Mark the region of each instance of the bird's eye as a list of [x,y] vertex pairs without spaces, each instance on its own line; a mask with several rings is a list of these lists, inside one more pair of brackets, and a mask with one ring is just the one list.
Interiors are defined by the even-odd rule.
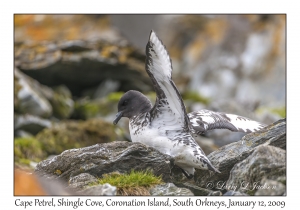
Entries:
[[122,105],[125,106],[126,106],[128,102],[129,101],[125,100]]

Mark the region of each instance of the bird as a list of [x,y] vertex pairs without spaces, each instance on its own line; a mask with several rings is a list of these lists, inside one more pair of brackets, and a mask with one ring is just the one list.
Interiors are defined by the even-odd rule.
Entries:
[[132,142],[138,142],[155,148],[162,153],[169,155],[174,158],[175,165],[179,166],[186,177],[192,178],[196,169],[210,170],[216,173],[221,173],[210,161],[201,148],[194,139],[194,135],[204,134],[207,131],[214,129],[227,129],[247,133],[259,130],[266,125],[238,115],[215,112],[208,110],[195,111],[187,114],[183,100],[175,84],[172,79],[172,63],[168,51],[162,42],[152,29],[146,47],[146,54],[145,69],[151,80],[156,94],[156,100],[153,106],[148,98],[140,92],[135,90],[129,90],[121,97],[118,103],[118,112],[113,123],[115,126],[123,116],[129,118],[129,129]]

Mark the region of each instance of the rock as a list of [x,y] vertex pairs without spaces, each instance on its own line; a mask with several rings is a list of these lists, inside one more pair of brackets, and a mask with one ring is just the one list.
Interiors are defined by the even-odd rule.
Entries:
[[111,186],[111,185],[107,183],[103,185],[99,185],[87,187],[83,190],[79,191],[76,192],[76,195],[96,195],[109,196],[113,196],[117,195],[117,188],[115,186]]
[[[274,180],[281,183],[284,183],[285,167],[281,168],[281,163],[286,161],[280,156],[274,157],[263,149],[266,148],[271,149],[277,153],[284,150],[286,146],[285,127],[286,126],[285,119],[283,119],[257,132],[248,134],[241,141],[227,145],[212,153],[208,156],[212,162],[221,172],[221,174],[214,174],[208,171],[196,170],[195,177],[195,183],[193,180],[187,181],[178,167],[174,165],[174,159],[167,155],[162,154],[153,148],[140,143],[122,142],[114,142],[95,145],[78,149],[67,150],[52,158],[41,162],[36,166],[35,173],[42,177],[61,180],[70,183],[69,187],[74,188],[82,194],[89,193],[94,195],[98,193],[98,188],[94,188],[89,191],[84,191],[89,184],[94,184],[95,177],[101,177],[106,174],[118,172],[122,174],[126,174],[133,170],[138,171],[142,171],[151,170],[155,176],[162,176],[162,180],[167,183],[172,183],[181,188],[187,188],[195,195],[221,195],[227,191],[233,190],[227,187],[238,185],[234,182],[240,182],[238,172],[242,173],[240,177],[248,177],[248,181],[255,180],[259,177]],[[164,186],[171,189],[165,189],[159,186],[157,191],[149,191],[154,195],[162,193],[171,194],[172,184]],[[262,169],[253,168],[253,172],[249,169],[248,162],[257,163],[256,165]],[[236,188],[237,193],[227,193],[233,195],[240,193],[245,193],[240,188]],[[258,153],[266,154],[260,162]],[[220,186],[219,180],[224,180],[225,186]],[[277,170],[268,169],[268,167],[276,166],[277,162]],[[239,170],[242,166],[246,170]],[[100,192],[102,187],[99,187]],[[181,192],[176,190],[175,192]]]
[[242,193],[238,191],[228,190],[230,191],[228,191],[223,195],[226,196],[248,196],[248,194]]
[[213,187],[210,189],[217,189],[218,183],[221,182],[225,182],[229,179],[230,172],[234,165],[242,161],[252,154],[259,145],[264,144],[273,146],[278,147],[282,149],[286,149],[286,120],[282,119],[274,123],[259,131],[248,134],[243,137],[241,141],[235,142],[224,146],[208,155],[211,162],[221,173],[215,173],[213,174],[208,171],[200,170],[196,170],[194,178],[195,181],[199,187],[206,188],[208,183],[212,183]]
[[[51,123],[50,121],[33,116],[28,115],[15,117],[15,135],[14,146],[15,164],[19,167],[25,167],[30,169],[34,168],[33,162],[38,162],[52,155],[56,155],[67,149],[88,146],[101,142],[109,142],[117,139],[117,135],[115,131],[115,126],[100,119],[92,119],[85,121],[67,121],[56,123]],[[20,138],[16,134],[22,134],[24,129],[34,134],[41,130],[35,137],[31,135],[25,135]]]
[[[108,15],[82,15],[76,14],[60,15],[62,14],[52,15],[47,14],[45,15],[29,15],[25,15],[16,15],[15,32],[15,43],[21,43],[27,41],[33,42],[36,41],[53,40],[57,42],[61,40],[69,40],[62,43],[64,43],[62,47],[67,50],[71,50],[82,51],[86,50],[86,46],[82,40],[99,40],[103,39],[113,41],[119,41],[120,35],[116,29],[110,27],[110,20]],[[71,30],[63,30],[67,28]]]
[[69,90],[64,86],[57,87],[55,91],[48,87],[41,84],[35,80],[27,76],[21,72],[17,69],[15,69],[15,75],[14,73],[15,81],[14,83],[15,87],[14,97],[16,101],[15,104],[15,112],[22,114],[29,114],[34,115],[39,117],[48,118],[53,114],[55,118],[63,119],[67,118],[72,114],[74,107],[74,101],[72,100],[72,96]]
[[110,123],[108,123],[100,119],[90,119],[85,121],[80,121],[70,120],[57,123],[50,128],[45,129],[38,133],[36,137],[41,143],[45,152],[49,155],[59,154],[65,150],[73,148],[79,148],[92,145],[97,143],[101,143],[110,142],[116,139],[117,137],[114,126]]
[[184,188],[180,188],[176,186],[172,183],[168,183],[164,184],[158,185],[150,189],[150,194],[153,196],[193,196],[194,194],[188,189]]
[[187,188],[192,191],[195,196],[219,196],[223,194],[219,191],[215,191],[211,190],[212,189],[208,187],[204,188],[198,186],[192,181],[187,181],[189,182],[184,182],[178,183],[178,182],[176,183],[178,186]]
[[[260,193],[271,193],[268,195],[273,195],[279,193],[283,194],[284,190],[282,186],[276,186],[277,182],[267,181],[262,179],[268,179],[275,180],[279,177],[286,176],[286,151],[282,149],[273,146],[267,145],[259,145],[252,154],[242,161],[236,164],[235,165],[230,172],[229,178],[226,184],[228,186],[237,186],[237,190],[251,195],[255,194],[257,189],[261,189]],[[269,186],[273,184],[273,186]]]
[[22,130],[18,130],[14,132],[14,136],[15,138],[22,137],[29,138],[27,137],[32,137],[34,136],[30,133]]
[[113,143],[98,144],[84,148],[67,150],[51,159],[45,160],[39,163],[36,168],[35,173],[36,173],[43,177],[53,177],[56,179],[68,181],[71,178],[77,176],[82,173],[87,173],[96,177],[100,177],[104,174],[110,173],[118,170],[121,173],[128,173],[133,170],[138,171],[152,170],[153,173],[156,177],[161,175],[164,182],[170,182],[178,177],[182,177],[182,171],[176,166],[174,166],[174,160],[169,156],[161,153],[151,147],[149,147],[140,143],[122,142],[111,142]]
[[222,192],[220,191],[212,191],[212,192],[207,195],[209,196],[222,196]]
[[51,116],[52,112],[52,107],[50,103],[47,99],[39,90],[40,90],[40,86],[37,82],[23,74],[16,69],[15,68],[14,78],[15,98],[16,100],[14,109],[19,113],[24,114],[30,114],[42,117],[47,117]]
[[[285,15],[274,15],[141,15],[109,15],[98,17],[87,15],[70,15],[66,16],[48,15],[32,15],[28,16],[16,15],[15,36],[15,51],[16,65],[44,84],[41,80],[56,85],[66,83],[73,93],[80,95],[82,89],[96,87],[102,82],[112,78],[121,83],[118,91],[127,89],[131,86],[139,87],[143,82],[138,85],[131,84],[126,74],[133,76],[141,72],[133,72],[127,67],[128,63],[138,68],[132,68],[134,71],[144,65],[144,51],[149,33],[149,29],[154,27],[170,53],[173,62],[174,72],[174,80],[181,93],[187,91],[195,91],[210,98],[214,101],[222,99],[234,99],[234,101],[244,101],[251,104],[257,101],[267,105],[273,102],[285,104],[285,71],[281,70],[285,68],[285,28],[286,22]],[[121,37],[121,33],[126,35],[130,43],[139,43],[142,53],[129,45],[127,40]],[[110,74],[110,69],[114,66],[120,70],[115,74]],[[40,41],[40,44],[27,44],[24,40]],[[132,21],[138,29],[139,33],[131,29]],[[113,22],[119,22],[115,27],[110,27]],[[55,40],[52,42],[41,42],[41,40]],[[133,58],[130,63],[126,61],[128,57]],[[126,70],[122,70],[119,64],[123,64]],[[126,71],[122,79],[119,73]],[[68,31],[62,29],[72,28]],[[104,78],[99,78],[102,73]],[[97,66],[101,70],[96,71]],[[149,26],[145,28],[145,23]]]
[[82,189],[88,185],[89,184],[97,181],[96,177],[93,176],[87,173],[82,173],[78,175],[70,178],[68,182],[69,186],[69,188],[74,189]]
[[45,119],[32,115],[27,114],[25,115],[19,115],[15,114],[14,117],[14,129],[16,134],[19,131],[24,131],[29,133],[33,135],[35,135],[39,132],[46,128],[50,128],[51,127],[53,123],[49,120]]
[[179,84],[178,80],[187,80],[188,85],[183,88],[198,92],[214,101],[231,99],[248,103],[258,101],[268,105],[277,104],[281,105],[285,104],[286,99],[285,74],[285,40],[286,34],[285,30],[286,22],[284,15],[178,15],[166,16],[162,15],[157,22],[159,31],[157,31],[170,53],[173,63],[180,63],[177,65],[173,65],[174,69],[178,74],[174,75],[175,84]]
[[254,193],[256,194],[254,195],[261,196],[284,196],[286,193],[286,186],[280,182],[273,180],[268,180],[270,179],[263,178],[260,183],[264,185]]
[[23,43],[16,51],[15,59],[16,59],[16,66],[26,74],[43,84],[51,87],[63,84],[67,86],[75,96],[82,96],[82,93],[93,87],[96,89],[100,84],[108,79],[118,82],[118,91],[127,91],[133,89],[146,92],[153,89],[152,84],[145,70],[145,54],[125,42],[111,42],[103,40],[98,41],[87,41],[83,42],[85,50],[81,51],[70,47],[67,49],[63,48],[64,44],[62,40],[59,44],[53,42],[30,45]]
[[66,86],[62,85],[55,88],[52,94],[47,97],[52,106],[53,110],[53,116],[59,119],[66,119],[70,117],[73,112],[74,108],[74,102],[70,91]]

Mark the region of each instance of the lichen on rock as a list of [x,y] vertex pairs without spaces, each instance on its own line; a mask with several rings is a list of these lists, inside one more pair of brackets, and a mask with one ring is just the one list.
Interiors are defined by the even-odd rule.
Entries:
[[85,121],[73,121],[69,120],[55,124],[53,127],[45,129],[36,135],[37,140],[41,142],[43,150],[49,155],[58,154],[68,149],[77,148],[93,145],[99,143],[111,142],[116,139],[117,135],[112,124],[106,122],[100,119],[92,119]]

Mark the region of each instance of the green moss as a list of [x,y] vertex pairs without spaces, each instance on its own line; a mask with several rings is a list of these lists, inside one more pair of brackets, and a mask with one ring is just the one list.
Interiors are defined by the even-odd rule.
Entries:
[[106,97],[109,103],[110,102],[116,102],[117,103],[123,95],[125,93],[123,92],[115,92],[111,93]]
[[95,117],[100,113],[100,107],[98,103],[93,101],[93,102],[85,100],[75,101],[75,110],[73,116],[74,118],[81,119],[87,119]]
[[59,154],[65,150],[75,148],[79,148],[93,145],[97,143],[104,143],[114,141],[117,137],[112,123],[108,123],[100,119],[90,119],[86,121],[72,121],[62,122],[50,128],[47,128],[38,133],[36,137],[41,144],[43,150],[49,155],[55,154],[53,155]]
[[103,178],[99,179],[97,183],[99,184],[103,184],[108,183],[118,188],[127,188],[146,187],[150,187],[157,184],[161,184],[163,182],[162,181],[161,177],[154,176],[152,172],[148,171],[143,172],[139,171],[134,171],[132,170],[129,174],[125,174],[113,173],[103,175]]
[[48,98],[49,102],[50,102],[52,107],[53,107],[53,115],[58,118],[61,119],[65,119],[69,118],[72,113],[74,109],[74,101],[72,100],[72,96],[70,91],[67,87],[63,86],[58,86],[53,89],[54,91],[52,96]]
[[14,141],[14,150],[15,164],[23,166],[21,165],[30,166],[30,161],[38,162],[46,158],[47,154],[43,151],[41,143],[36,139],[31,137],[27,138],[16,138]]
[[111,113],[113,113],[117,111],[117,106],[118,102],[124,93],[122,92],[113,92],[106,96],[105,98],[93,100],[86,99],[82,99],[75,102],[75,106],[74,111],[73,118],[80,119],[88,119],[97,117],[106,116]]
[[54,116],[60,119],[65,119],[69,117],[72,113],[74,108],[74,104],[73,100],[57,93],[54,93],[52,100],[50,100],[50,102],[53,108],[53,112]]
[[194,102],[198,102],[202,103],[206,105],[210,102],[209,98],[207,98],[198,94],[198,93],[192,91],[188,91],[182,94],[182,96],[183,100],[190,100]]
[[279,115],[280,117],[285,118],[286,116],[286,107],[282,107],[280,108],[274,108],[270,110],[271,112]]
[[286,107],[284,106],[282,107],[277,107],[273,108],[265,107],[261,107],[256,110],[256,112],[260,114],[266,111],[269,112],[270,112],[279,116],[282,118],[285,118],[286,116]]
[[20,164],[25,165],[30,166],[30,162],[32,162],[28,159],[21,158],[20,160],[19,158],[19,163],[22,163]]

